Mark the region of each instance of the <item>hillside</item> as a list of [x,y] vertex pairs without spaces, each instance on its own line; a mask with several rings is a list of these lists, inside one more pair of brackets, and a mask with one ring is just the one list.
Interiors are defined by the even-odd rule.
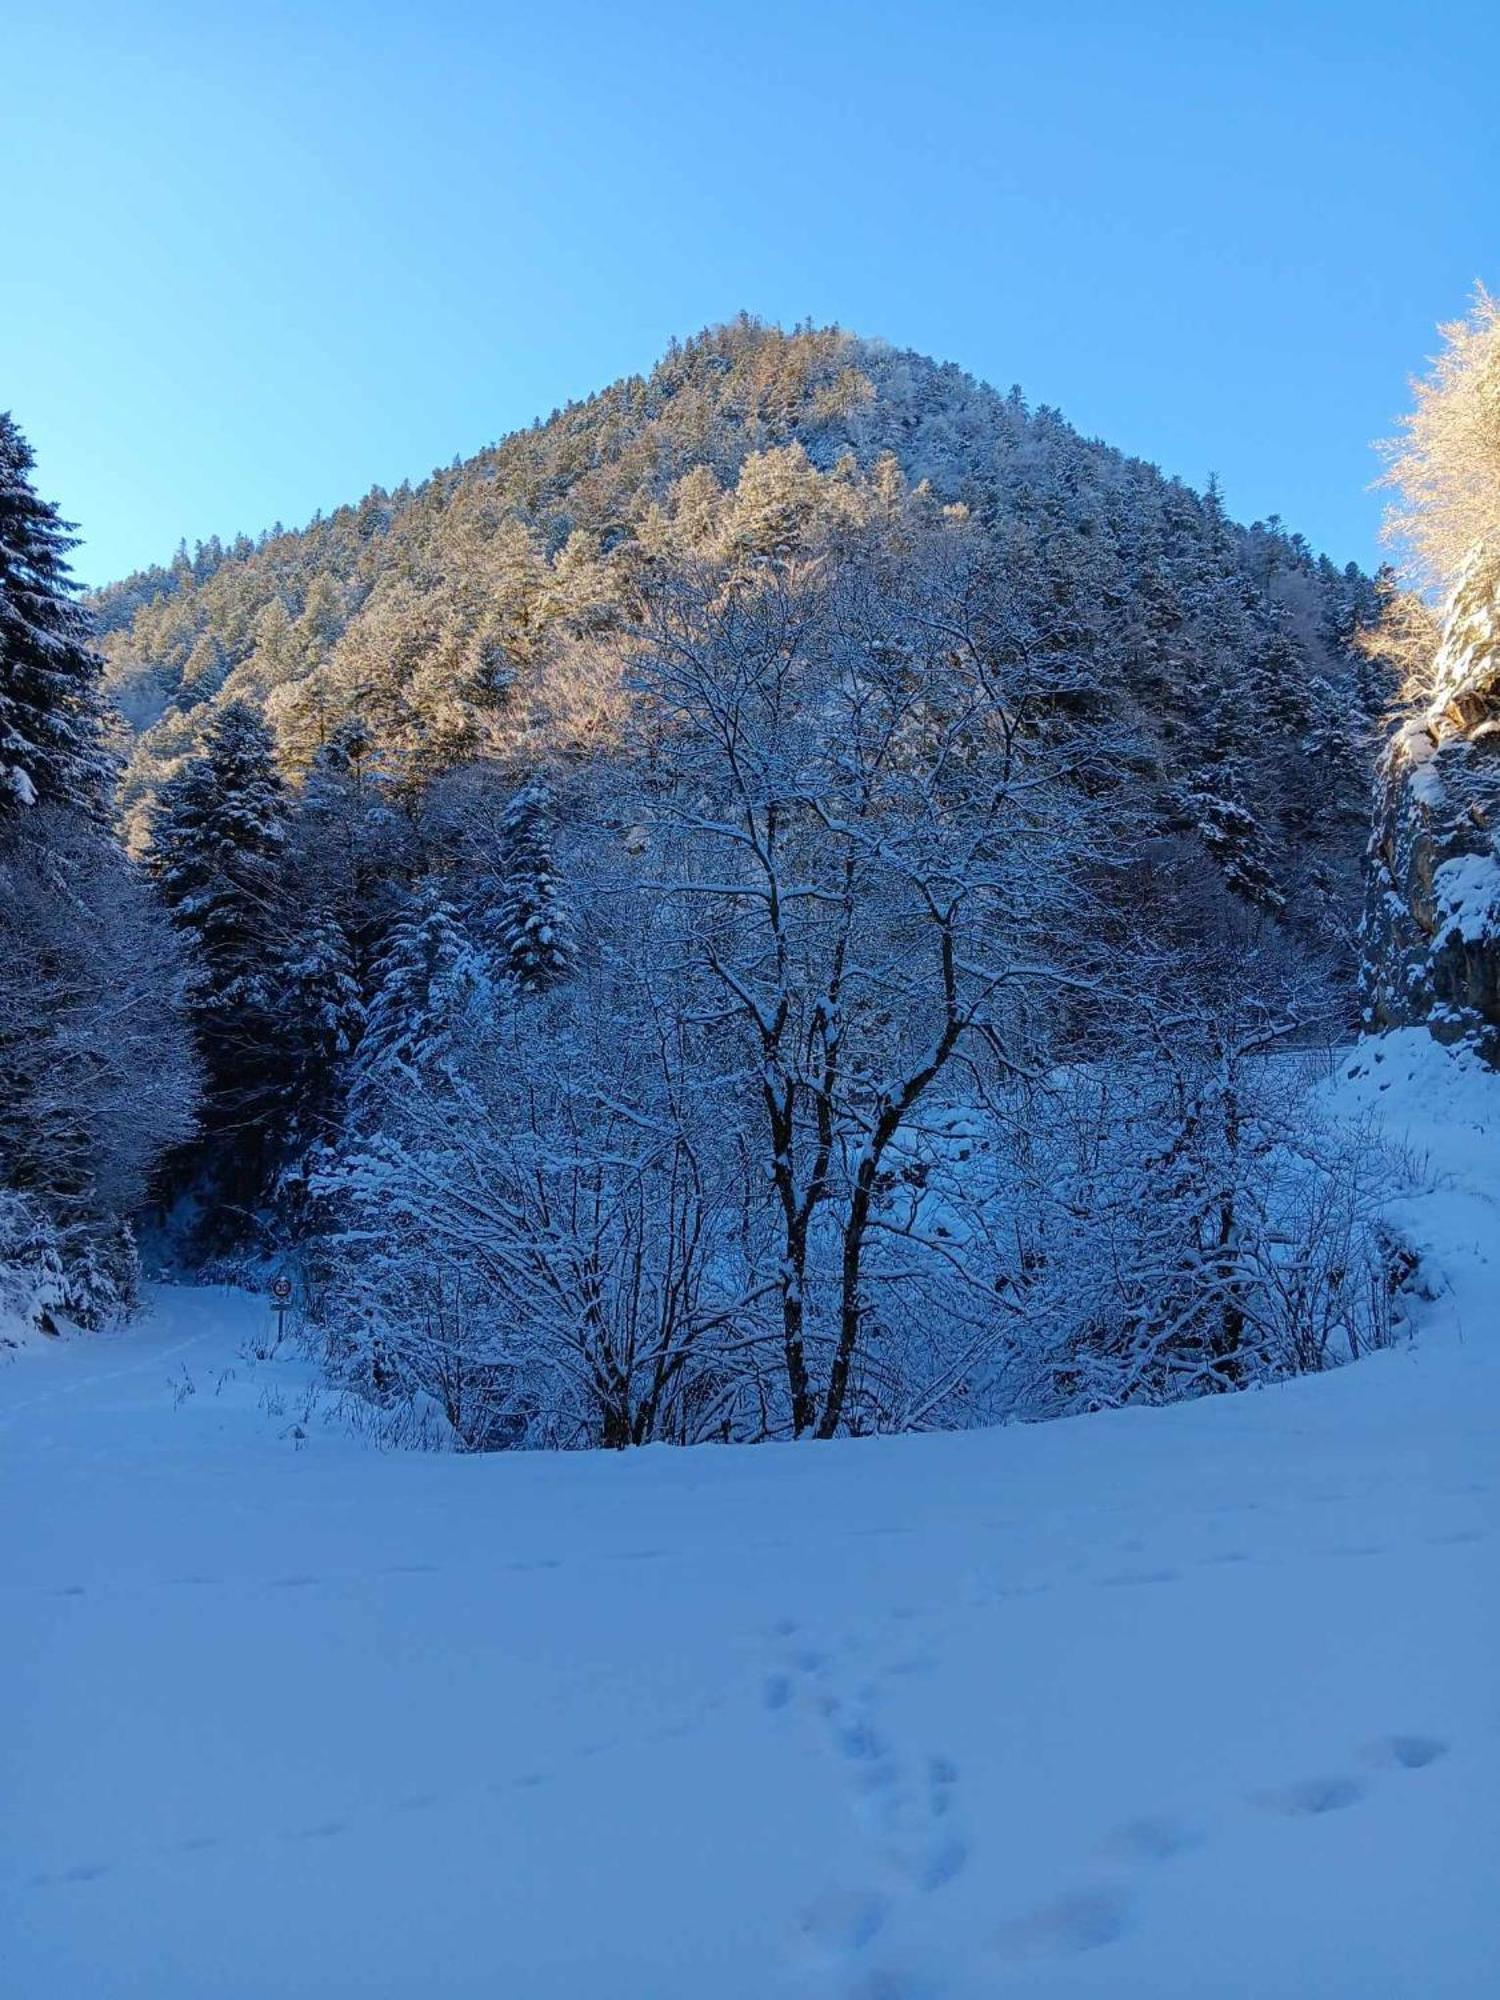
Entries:
[[674,348],[647,378],[628,378],[411,489],[379,490],[300,531],[206,547],[96,593],[91,603],[109,654],[109,687],[129,727],[123,807],[135,840],[144,839],[149,803],[222,706],[245,697],[271,720],[285,767],[296,776],[341,723],[354,716],[390,777],[412,787],[473,758],[498,758],[519,774],[611,745],[619,731],[617,641],[634,626],[643,564],[713,492],[752,480],[758,530],[767,530],[802,471],[828,484],[893,480],[967,512],[985,544],[1005,660],[1045,666],[1054,698],[1107,732],[1109,754],[1148,830],[1196,834],[1236,887],[1324,942],[1348,937],[1366,816],[1371,727],[1386,689],[1347,641],[1373,609],[1369,579],[1335,567],[1275,522],[1245,528],[1228,521],[1220,502],[1076,432],[1055,412],[988,389],[956,368],[830,329],[784,333],[745,319]]
[[1365,1046],[1335,1095],[1442,1165],[1441,1187],[1414,1181],[1390,1199],[1425,1265],[1415,1344],[1263,1393],[995,1431],[749,1449],[468,1457],[379,1451],[354,1439],[297,1354],[270,1346],[266,1301],[210,1289],[161,1290],[147,1321],[119,1334],[48,1345],[2,1368],[0,1505],[36,1525],[3,1551],[9,1643],[0,1652],[7,1805],[0,1841],[0,1963],[16,1995],[419,2000],[614,1993],[656,2000],[984,2000],[1002,1994],[1171,2000],[1489,1995],[1496,1961],[1495,1431],[1500,1405],[1494,1277],[1496,1080],[1412,1032]]

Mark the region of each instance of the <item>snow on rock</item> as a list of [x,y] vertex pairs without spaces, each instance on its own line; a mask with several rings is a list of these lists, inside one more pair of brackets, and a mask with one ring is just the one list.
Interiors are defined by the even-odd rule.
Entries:
[[1493,854],[1466,854],[1444,863],[1434,871],[1433,888],[1439,926],[1454,930],[1465,944],[1500,943],[1500,858]]
[[1362,1046],[1329,1089],[1342,1109],[1373,1111],[1411,1163],[1397,1218],[1424,1256],[1414,1344],[1263,1392],[993,1432],[740,1449],[469,1457],[374,1451],[321,1406],[302,1362],[272,1349],[264,1302],[216,1290],[162,1290],[148,1321],[125,1333],[50,1345],[0,1366],[0,1487],[6,1644],[0,1650],[0,1989],[15,1995],[164,2000],[497,2000],[731,2000],[1089,1995],[1163,2000],[1489,1996],[1500,1957],[1500,1711],[1495,1692],[1500,1406],[1500,1077],[1413,1030]]
[[1409,719],[1394,735],[1381,761],[1374,837],[1371,842],[1363,935],[1366,1022],[1377,1030],[1424,1022],[1444,1042],[1469,1041],[1500,1064],[1500,702],[1500,587],[1492,561],[1476,550],[1446,608],[1443,640],[1434,667],[1434,695],[1423,715]]

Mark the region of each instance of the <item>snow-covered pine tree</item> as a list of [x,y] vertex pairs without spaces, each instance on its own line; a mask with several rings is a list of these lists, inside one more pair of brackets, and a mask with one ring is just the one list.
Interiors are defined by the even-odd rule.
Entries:
[[492,987],[482,958],[435,878],[426,878],[417,888],[407,909],[396,919],[375,964],[364,1032],[353,1073],[351,1096],[357,1115],[368,1115],[371,1104],[406,1072],[426,1076],[442,1074],[462,1034],[465,1020],[492,1003]]
[[554,803],[548,786],[535,780],[512,798],[502,817],[500,831],[502,879],[495,915],[501,952],[507,972],[519,991],[533,995],[547,990],[568,977],[576,963],[575,924],[554,855],[552,836]]
[[267,727],[250,707],[236,703],[224,708],[210,726],[203,748],[164,789],[152,823],[152,860],[160,892],[174,922],[191,940],[195,964],[189,985],[189,1008],[206,1082],[201,1156],[192,1163],[225,1195],[246,1203],[260,1196],[280,1132],[290,1080],[287,1055],[277,1011],[286,940],[282,863],[286,837],[286,802]]
[[339,923],[326,911],[313,911],[306,916],[288,947],[282,969],[282,1013],[291,1070],[291,1116],[298,1130],[310,1138],[320,1137],[338,1099],[346,1065],[358,1043],[363,1021],[363,1006],[348,939]]
[[102,664],[92,646],[89,618],[75,600],[67,557],[75,542],[54,506],[38,496],[30,480],[35,458],[12,416],[0,411],[0,825],[35,803],[62,805],[101,819],[109,787],[109,761],[104,748],[98,685]]

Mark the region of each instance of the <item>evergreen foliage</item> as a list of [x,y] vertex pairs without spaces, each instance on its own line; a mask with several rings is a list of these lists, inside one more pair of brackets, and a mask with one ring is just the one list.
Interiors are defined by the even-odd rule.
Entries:
[[248,1203],[263,1191],[268,1157],[282,1137],[291,1068],[281,1013],[286,941],[283,864],[286,842],[286,797],[266,725],[249,705],[235,702],[216,713],[203,748],[164,787],[153,826],[152,864],[162,900],[192,949],[188,1006],[206,1083],[199,1148],[209,1178],[229,1200]]
[[538,994],[566,979],[575,964],[574,923],[552,851],[551,828],[554,807],[546,786],[534,782],[516,795],[507,807],[500,824],[502,883],[495,918],[505,968],[519,992]]
[[[707,535],[751,564],[775,555],[813,512],[889,509],[897,492],[927,492],[934,507],[966,510],[986,547],[993,636],[1039,694],[1110,724],[1133,773],[1133,803],[1163,831],[1240,819],[1245,837],[1208,843],[1210,853],[1258,856],[1232,876],[1312,940],[1344,935],[1357,900],[1374,720],[1385,693],[1350,643],[1375,612],[1370,580],[1318,557],[1274,520],[1245,529],[1230,521],[1215,488],[1204,495],[1073,431],[1056,412],[990,390],[954,368],[829,329],[783,333],[745,318],[674,347],[648,378],[630,378],[414,488],[372,493],[301,532],[203,549],[101,594],[111,687],[140,728],[125,785],[126,817],[140,840],[150,799],[199,740],[214,706],[247,699],[271,717],[284,770],[300,775],[344,717],[358,722],[390,786],[411,796],[475,757],[499,758],[513,778],[620,745],[630,712],[617,655],[655,571]],[[1200,790],[1223,803],[1218,814],[1184,806]],[[1207,763],[1233,766],[1233,780],[1201,781]]]
[[102,661],[94,649],[89,618],[74,597],[67,557],[75,543],[54,506],[37,495],[32,484],[33,453],[12,417],[0,411],[0,829],[24,807],[38,803],[74,808],[98,817],[104,809],[109,778],[98,692]]
[[11,418],[0,415],[0,1314],[58,1331],[63,1320],[100,1325],[131,1305],[138,1274],[131,1225],[162,1151],[191,1130],[196,1081],[179,1009],[180,961],[170,932],[147,888],[106,831],[110,778],[100,674],[88,619],[73,595],[66,558],[72,542],[54,507],[34,493],[31,451]]

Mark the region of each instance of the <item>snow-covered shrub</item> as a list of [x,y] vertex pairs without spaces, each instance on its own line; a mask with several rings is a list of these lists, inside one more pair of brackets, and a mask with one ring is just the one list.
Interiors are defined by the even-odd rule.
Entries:
[[63,1265],[52,1224],[39,1203],[14,1191],[0,1187],[0,1344],[33,1331],[56,1332],[57,1316],[66,1310],[66,1290]]
[[998,1284],[1010,1318],[987,1392],[1002,1413],[1042,1417],[1137,1402],[1158,1404],[1338,1365],[1391,1341],[1400,1260],[1379,1206],[1389,1176],[1368,1131],[1338,1123],[1319,1109],[1309,1059],[1222,1040],[1215,1051],[1170,1046],[1053,1078],[1003,1168],[1004,1196],[1016,1218],[1016,1254]]
[[745,1313],[733,1242],[739,1186],[702,1099],[684,1086],[692,1068],[679,1022],[672,1050],[653,1039],[650,997],[641,978],[623,969],[594,977],[584,1006],[492,995],[484,1009],[462,1008],[428,1044],[435,1056],[386,1057],[356,1096],[362,1121],[314,1179],[335,1223],[316,1281],[322,1338],[335,1376],[390,1412],[392,1427],[409,1432],[417,1406],[436,1404],[460,1447],[620,1445],[760,1432],[762,1418],[743,1414],[744,1370],[728,1365]]

